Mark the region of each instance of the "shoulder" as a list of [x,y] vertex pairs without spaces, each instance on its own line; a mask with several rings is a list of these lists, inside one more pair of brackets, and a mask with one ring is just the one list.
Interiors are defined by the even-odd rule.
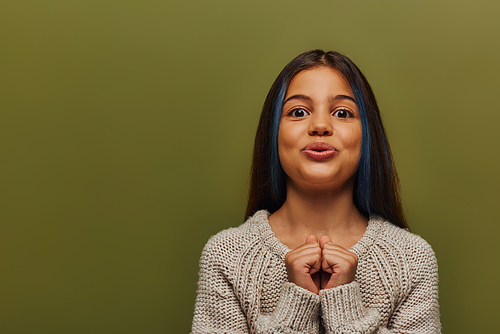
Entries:
[[426,276],[437,274],[437,262],[435,254],[430,244],[424,238],[405,229],[397,226],[386,220],[380,217],[375,217],[371,219],[374,226],[372,226],[373,238],[372,252],[386,255],[383,257],[396,261],[405,266],[416,275],[425,274]]
[[425,239],[418,235],[411,232],[406,229],[399,227],[386,220],[381,220],[381,227],[382,227],[380,236],[383,241],[389,242],[405,250],[411,254],[426,254],[429,256],[435,256],[434,252],[431,246]]
[[244,251],[252,245],[255,247],[260,245],[260,232],[259,225],[265,223],[264,218],[267,220],[268,215],[266,211],[259,211],[238,227],[229,228],[221,231],[209,238],[204,247],[200,261],[200,267],[208,265],[212,267],[216,267],[221,266],[226,268],[234,264]]

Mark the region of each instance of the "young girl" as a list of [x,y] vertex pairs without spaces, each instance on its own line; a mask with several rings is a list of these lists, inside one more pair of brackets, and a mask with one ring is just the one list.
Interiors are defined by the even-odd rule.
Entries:
[[207,242],[201,257],[197,297],[192,329],[195,333],[440,333],[437,263],[433,250],[426,241],[408,231],[400,200],[398,179],[374,95],[364,75],[348,58],[338,53],[313,50],[297,56],[282,71],[272,86],[264,104],[255,141],[247,216],[248,220],[239,227],[220,232]]

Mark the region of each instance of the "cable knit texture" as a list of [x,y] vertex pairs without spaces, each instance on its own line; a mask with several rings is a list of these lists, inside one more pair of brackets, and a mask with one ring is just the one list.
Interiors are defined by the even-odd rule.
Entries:
[[420,237],[394,225],[378,216],[372,216],[364,235],[351,249],[359,258],[355,281],[334,288],[322,290],[316,295],[288,281],[284,258],[289,249],[278,240],[270,226],[268,220],[269,213],[263,210],[258,212],[239,227],[222,231],[208,240],[201,256],[197,298],[192,328],[192,333],[376,333],[440,333],[437,263],[433,250],[427,242]]

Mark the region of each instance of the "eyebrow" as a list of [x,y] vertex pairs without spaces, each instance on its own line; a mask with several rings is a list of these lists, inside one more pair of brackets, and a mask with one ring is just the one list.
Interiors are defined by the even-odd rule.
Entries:
[[[330,99],[331,101],[342,100],[349,100],[355,103],[355,99],[353,97],[346,95],[334,95],[336,96],[331,96]],[[289,100],[296,99],[309,101],[313,101],[312,100],[309,96],[298,94],[296,95],[291,96],[284,101],[283,104],[287,103]]]
[[355,103],[356,103],[355,99],[353,97],[346,95],[337,95],[334,97],[329,99],[333,100],[331,101],[342,100],[349,100]]
[[311,98],[305,95],[303,95],[297,94],[299,95],[295,95],[291,96],[284,101],[283,104],[287,103],[289,100],[296,99],[309,101],[313,100]]

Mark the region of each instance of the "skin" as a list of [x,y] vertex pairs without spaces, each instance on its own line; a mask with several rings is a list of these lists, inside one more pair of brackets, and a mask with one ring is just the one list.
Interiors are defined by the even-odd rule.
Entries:
[[[361,122],[351,89],[341,75],[336,71],[328,67],[318,67],[300,72],[291,80],[285,98],[278,137],[278,149],[281,164],[287,176],[287,198],[283,206],[269,217],[270,224],[277,237],[292,250],[286,254],[285,261],[289,281],[316,294],[322,289],[327,289],[352,282],[355,276],[358,260],[357,255],[348,250],[362,237],[367,225],[367,220],[356,208],[353,202],[353,185],[361,148]],[[323,142],[333,146],[336,153],[326,159],[312,158],[304,152],[304,148],[312,142]]]

